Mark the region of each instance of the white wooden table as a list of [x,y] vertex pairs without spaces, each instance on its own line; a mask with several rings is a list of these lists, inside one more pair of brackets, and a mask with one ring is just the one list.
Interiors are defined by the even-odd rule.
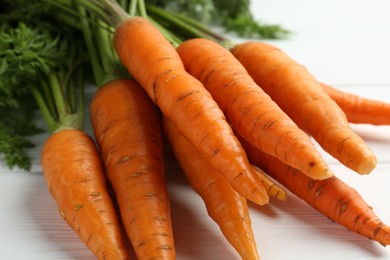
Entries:
[[[311,1],[307,0],[252,0],[252,7],[257,18],[273,23],[280,23],[296,33],[290,40],[272,42],[308,68],[317,78],[336,87],[368,97],[390,102],[390,1],[378,0]],[[4,165],[0,165],[0,259],[40,259],[95,259],[73,231],[67,226],[59,215],[55,204],[47,190],[42,176],[39,157],[41,145],[48,135],[45,133],[32,138],[39,145],[30,151],[33,158],[33,166],[31,172],[24,172],[17,170],[10,171]],[[390,259],[390,249],[352,233],[340,226],[333,223],[290,194],[288,202],[274,202],[264,207],[251,206],[251,217],[260,255],[263,260],[326,259],[362,260],[375,259]],[[240,259],[224,239],[215,223],[208,217],[201,200],[194,192],[183,177],[177,164],[168,161],[167,171],[178,259]],[[376,169],[368,176],[360,176],[347,169],[328,155],[323,153],[335,173],[360,192],[384,222],[390,224],[390,126],[352,125],[353,129],[364,138],[377,155],[379,163]],[[88,124],[87,131],[92,132]]]

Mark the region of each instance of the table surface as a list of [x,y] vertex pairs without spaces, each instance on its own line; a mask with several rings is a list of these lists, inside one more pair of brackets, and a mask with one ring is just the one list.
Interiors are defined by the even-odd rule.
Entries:
[[[382,0],[369,1],[365,0],[324,1],[252,0],[252,6],[256,18],[268,22],[281,24],[295,33],[289,40],[269,41],[281,48],[297,61],[305,66],[320,80],[341,89],[364,96],[390,102],[390,1]],[[64,222],[47,190],[40,166],[40,149],[48,134],[44,133],[31,138],[37,143],[37,147],[29,151],[33,159],[33,166],[30,172],[25,172],[15,169],[11,171],[0,164],[0,259],[95,259],[74,233]],[[347,260],[390,259],[390,249],[353,233],[327,219],[290,193],[289,200],[285,202],[272,201],[270,205],[260,207],[250,204],[251,217],[260,255],[263,260],[330,259],[337,258]],[[172,216],[178,259],[240,259],[235,252],[225,240],[215,223],[208,217],[202,201],[194,192],[183,177],[180,169],[175,162],[167,162],[167,176],[171,202]],[[386,223],[390,223],[390,209],[388,199],[390,195],[390,126],[352,125],[353,129],[366,140],[378,157],[378,166],[369,176],[361,176],[347,169],[321,150],[333,171],[343,180],[359,191],[381,219]],[[91,133],[90,125],[87,123],[87,131]],[[246,40],[234,38],[238,41]]]

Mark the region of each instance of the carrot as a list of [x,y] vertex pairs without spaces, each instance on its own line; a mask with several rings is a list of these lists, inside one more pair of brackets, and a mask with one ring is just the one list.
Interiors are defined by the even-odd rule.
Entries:
[[266,173],[262,170],[256,166],[252,165],[254,168],[260,182],[266,189],[269,196],[277,199],[281,201],[286,201],[287,199],[287,194],[283,188],[268,177]]
[[233,47],[231,51],[236,58],[241,62],[253,78],[290,117],[301,128],[310,134],[322,147],[326,151],[345,165],[355,171],[361,174],[368,174],[375,168],[377,161],[375,156],[369,147],[365,144],[364,140],[353,132],[348,123],[346,116],[333,100],[328,96],[319,83],[310,73],[307,69],[299,64],[279,49],[269,44],[258,42],[244,42]]
[[384,245],[390,245],[390,227],[384,224],[376,215],[370,206],[364,200],[360,194],[354,189],[335,176],[324,180],[315,180],[305,175],[301,172],[285,164],[276,158],[270,156],[262,152],[244,140],[243,144],[252,163],[258,166],[289,190],[319,212],[335,222],[358,234],[376,241]]
[[388,103],[377,100],[365,98],[360,96],[337,89],[327,84],[321,83],[322,87],[326,92],[340,107],[346,115],[349,122],[353,123],[362,124],[385,125],[390,125],[390,103]]
[[175,259],[176,255],[171,220],[169,198],[165,180],[165,167],[163,161],[160,112],[136,81],[130,79],[115,53],[112,40],[112,32],[104,23],[88,13],[81,3],[73,3],[80,16],[83,33],[91,61],[94,77],[98,90],[93,97],[90,109],[92,127],[96,141],[100,149],[105,165],[106,173],[115,193],[121,217],[127,234],[138,259]]
[[129,79],[115,79],[100,87],[93,97],[91,105],[91,120],[95,138],[101,150],[108,178],[113,187],[126,231],[138,259],[175,259],[176,255],[171,222],[169,198],[165,180],[165,167],[164,169],[160,113],[158,109],[149,98],[139,84]]
[[186,138],[181,135],[171,121],[163,119],[164,129],[175,155],[189,182],[192,187],[199,195],[203,199],[209,215],[219,226],[224,236],[240,255],[242,259],[259,259],[255,240],[251,226],[251,221],[247,204],[246,199],[235,191],[223,176],[213,169],[194,146],[189,143]]
[[177,49],[187,71],[201,81],[217,102],[235,131],[248,140],[261,150],[280,159],[288,164],[301,170],[313,178],[322,179],[333,176],[326,163],[314,146],[309,138],[252,79],[245,69],[229,51],[214,41],[200,38],[184,41]]
[[257,186],[255,180],[251,177],[253,173],[244,151],[226,120],[224,115],[209,93],[200,82],[185,71],[182,62],[175,49],[152,23],[141,17],[127,17],[116,27],[114,35],[114,47],[120,59],[134,78],[145,90],[150,98],[160,109],[165,117],[169,118],[186,138],[201,151],[204,157],[230,181],[236,190],[257,204],[263,204],[269,202],[263,195],[262,187]]
[[111,199],[107,190],[107,185],[100,156],[92,139],[85,133],[79,130],[70,129],[68,130],[62,130],[51,135],[44,144],[41,156],[42,164],[43,174],[47,183],[48,189],[58,205],[61,216],[78,235],[90,250],[96,255],[98,259],[129,259],[123,242],[121,228]]

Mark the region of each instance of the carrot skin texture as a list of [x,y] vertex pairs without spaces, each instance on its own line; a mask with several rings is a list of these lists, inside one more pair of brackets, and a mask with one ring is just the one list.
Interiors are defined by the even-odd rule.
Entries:
[[116,196],[126,231],[138,259],[176,259],[176,254],[172,229],[169,198],[165,178],[165,168],[163,160],[163,146],[161,132],[161,122],[160,113],[158,109],[138,83],[129,79],[116,79],[99,88],[92,99],[91,108],[91,120],[95,138],[100,148],[105,165],[107,174]]
[[388,103],[377,100],[365,98],[360,96],[337,89],[325,83],[321,83],[321,85],[327,94],[336,102],[346,115],[349,122],[359,124],[386,125],[390,125],[390,103]]
[[97,149],[91,138],[84,132],[77,130],[63,130],[50,136],[44,144],[41,157],[43,173],[50,193],[58,205],[61,216],[72,228],[91,251],[99,259],[129,259],[124,243],[120,226],[113,203],[107,190],[107,184],[102,163]]
[[189,182],[192,187],[199,195],[203,199],[209,215],[219,226],[226,239],[235,249],[243,259],[259,259],[257,248],[251,225],[251,221],[247,204],[246,199],[235,191],[222,175],[210,166],[206,160],[200,155],[199,151],[184,138],[170,121],[163,119],[164,129],[175,155]]
[[202,82],[206,88],[210,92],[225,114],[233,129],[261,150],[280,159],[293,167],[297,168],[315,179],[324,179],[333,176],[327,164],[315,147],[310,139],[280,108],[254,81],[240,62],[226,49],[216,42],[207,39],[198,38],[184,41],[177,49],[187,71]]
[[328,96],[319,83],[307,69],[292,59],[279,49],[269,44],[258,42],[245,42],[234,47],[230,50],[236,58],[242,63],[249,73],[254,79],[271,97],[296,123],[301,128],[314,137],[321,146],[326,151],[346,166],[360,174],[368,174],[374,169],[377,163],[376,157],[372,151],[359,136],[352,131],[345,115],[335,102]]
[[281,201],[286,201],[287,199],[287,194],[283,188],[272,180],[269,177],[266,173],[256,166],[252,166],[254,167],[261,185],[263,185],[267,191],[267,193],[269,196]]
[[361,195],[354,189],[335,176],[324,180],[314,180],[295,169],[287,165],[275,158],[263,153],[247,142],[243,141],[243,144],[252,163],[259,167],[293,193],[319,212],[335,222],[360,235],[376,241],[383,245],[390,245],[390,227],[384,224],[377,216]]
[[154,25],[144,18],[138,17],[133,17],[119,24],[114,33],[114,47],[120,59],[134,78],[145,90],[150,98],[160,109],[163,115],[171,120],[179,130],[209,160],[213,167],[220,170],[232,184],[236,190],[257,204],[264,204],[268,202],[262,200],[262,192],[258,190],[255,180],[250,176],[254,174],[252,170],[241,145],[235,136],[224,115],[209,93],[199,81],[186,72],[180,58],[175,49],[165,38]]

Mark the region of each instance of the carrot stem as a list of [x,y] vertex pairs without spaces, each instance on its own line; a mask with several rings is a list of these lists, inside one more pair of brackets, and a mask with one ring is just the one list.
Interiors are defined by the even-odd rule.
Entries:
[[[230,41],[230,40],[218,33],[214,31],[209,29],[210,28],[206,26],[202,23],[196,20],[186,16],[179,13],[170,12],[166,14],[173,17],[174,17],[178,20],[191,26],[206,34],[214,40],[223,42],[226,41]],[[162,9],[161,9],[162,12],[168,12]]]
[[76,78],[77,82],[77,86],[79,86],[79,90],[78,103],[77,102],[78,107],[76,111],[75,110],[77,121],[78,129],[83,129],[84,122],[85,116],[85,107],[84,88],[85,82],[84,75],[83,71],[79,70]]
[[66,107],[66,103],[64,97],[62,93],[61,85],[60,85],[58,77],[56,74],[50,74],[49,77],[49,81],[52,89],[54,101],[57,109],[58,117],[59,121],[61,122],[64,120],[67,113]]
[[[127,6],[128,2],[127,0],[117,0],[118,4],[125,10],[127,10]],[[135,2],[133,1],[129,0],[131,1],[129,2]]]
[[57,113],[56,109],[52,95],[51,90],[50,92],[50,87],[47,81],[42,79],[39,80],[40,86],[36,90],[41,96],[42,94],[42,98],[45,103],[45,106],[47,106],[47,109],[53,119],[58,121]]
[[31,90],[32,92],[44,119],[47,124],[50,131],[50,132],[54,132],[58,127],[59,125],[53,117],[47,102],[44,101],[46,100],[39,91],[37,87],[33,86]]
[[[148,18],[147,11],[146,12],[145,2],[142,0],[138,0],[138,8],[140,16],[145,17],[143,18]],[[132,0],[134,1],[136,0]]]
[[97,56],[100,60],[101,68],[102,72],[104,72],[110,69],[111,65],[109,61],[111,57],[111,53],[109,52],[109,48],[106,48],[106,37],[105,33],[107,32],[106,30],[102,28],[104,26],[102,21],[96,18],[97,17],[92,17],[94,18],[93,23],[96,23],[96,26],[94,26],[90,27],[92,32],[96,38],[96,39],[93,40],[97,47],[98,53],[102,55]]
[[98,47],[100,55],[99,56],[101,60],[102,69],[105,74],[104,80],[99,85],[105,84],[107,82],[113,80],[110,76],[111,73],[106,73],[112,71],[112,68],[115,67],[113,63],[115,59],[112,46],[112,32],[110,32],[108,27],[105,23],[100,20],[96,20],[97,26],[93,26],[96,31],[96,40]]
[[164,27],[153,18],[151,17],[149,17],[148,20],[152,22],[160,31],[164,36],[175,48],[180,45],[180,44],[182,41],[181,39],[176,36],[176,35],[172,33],[167,29]]
[[87,49],[91,50],[89,53],[89,57],[91,61],[92,68],[95,80],[99,83],[103,81],[102,76],[103,78],[103,74],[102,69],[100,65],[99,56],[95,54],[97,53],[96,47],[93,40],[92,31],[89,25],[89,24],[86,11],[82,6],[78,5],[76,7],[80,17],[80,21],[83,34],[85,43],[87,47]]
[[[118,15],[113,16],[109,15],[111,14],[111,10],[113,7],[111,1],[106,1],[90,0],[92,1],[86,0],[76,0],[89,9],[93,11],[93,13],[97,14],[106,20],[113,21],[115,24],[121,22],[119,21],[121,16],[119,12],[117,12],[119,13],[112,11]],[[109,9],[110,11],[108,14],[105,10],[105,9]]]
[[85,0],[76,0],[80,3],[86,7],[106,21],[106,22],[114,27],[116,27],[122,22],[130,18],[129,14],[114,1],[112,0],[91,0],[93,1]]
[[134,0],[132,0],[130,3],[130,4],[128,12],[130,17],[131,15],[131,17],[136,15],[137,13],[137,7],[138,1]]
[[[67,99],[68,97],[68,105],[71,113],[75,112],[76,108],[75,90],[75,81],[73,80],[68,83],[69,88],[63,90],[66,94]],[[78,72],[75,76],[75,80],[79,77]]]
[[165,11],[152,5],[147,5],[147,8],[148,12],[152,13],[165,20],[170,22],[180,29],[184,30],[188,33],[195,37],[206,38],[210,38],[209,35],[205,34],[204,31],[200,30],[197,28],[191,25],[186,21],[181,20],[176,17],[175,18],[172,14]]

